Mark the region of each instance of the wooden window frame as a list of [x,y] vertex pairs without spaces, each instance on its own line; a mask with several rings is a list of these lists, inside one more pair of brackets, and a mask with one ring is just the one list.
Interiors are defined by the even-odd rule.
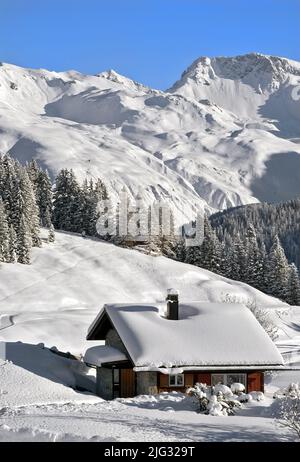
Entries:
[[[185,379],[183,372],[182,374],[179,374],[169,375],[169,387],[175,388],[184,387]],[[180,376],[182,377],[182,384],[177,384],[177,377]],[[175,379],[175,384],[171,384],[170,381],[171,381],[171,377],[174,377]]]

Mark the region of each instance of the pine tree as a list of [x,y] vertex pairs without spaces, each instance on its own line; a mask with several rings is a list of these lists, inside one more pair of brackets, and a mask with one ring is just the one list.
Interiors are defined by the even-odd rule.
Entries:
[[251,223],[248,228],[245,241],[245,245],[247,258],[247,262],[245,278],[244,282],[254,287],[258,288],[262,285],[263,273],[263,256],[259,248],[257,240],[256,232],[253,225]]
[[[6,218],[8,227],[7,253],[6,260],[13,263],[17,259],[22,262],[29,263],[30,251],[32,245],[37,246],[41,246],[41,240],[39,234],[39,213],[37,205],[34,186],[28,175],[28,168],[23,167],[17,160],[14,160],[7,155],[0,157],[0,198],[2,199],[6,214]],[[38,172],[36,164],[32,163],[30,171],[33,177],[33,172]],[[26,255],[24,248],[29,250]]]
[[236,250],[236,256],[238,268],[238,275],[237,280],[244,281],[246,280],[247,274],[247,248],[245,244],[245,241],[243,241],[238,237],[235,244]]
[[221,255],[221,248],[219,240],[216,236],[215,232],[212,228],[209,220],[206,215],[204,218],[204,239],[201,245],[200,250],[200,262],[199,266],[208,270],[219,273],[220,269]]
[[289,267],[289,272],[288,285],[286,301],[291,305],[300,305],[300,285],[299,274],[296,266],[293,262]]
[[264,242],[260,245],[260,269],[261,267],[259,282],[257,288],[263,292],[267,293],[268,283],[268,256]]
[[40,170],[38,174],[36,181],[36,191],[37,205],[39,209],[40,223],[42,227],[50,228],[52,218],[53,210],[53,201],[52,184],[49,175],[47,171]]
[[41,171],[35,159],[33,159],[26,165],[26,169],[30,180],[35,190],[37,189],[38,178]]
[[59,173],[56,179],[54,195],[54,202],[53,223],[56,229],[62,229],[66,231],[77,232],[81,232],[82,228],[81,225],[82,225],[80,217],[80,210],[82,210],[82,196],[80,187],[72,170],[63,169]]
[[29,231],[30,237],[32,241],[32,245],[35,247],[41,247],[40,230],[40,225],[39,210],[36,201],[36,197],[31,183],[27,171],[22,168],[19,171],[20,180],[20,184],[22,199],[22,205],[20,209],[20,212],[23,216]]
[[[225,273],[225,276],[231,279],[235,280],[239,280],[241,277],[241,273],[240,273],[242,265],[243,265],[243,260],[244,259],[240,260],[240,257],[242,253],[240,248],[241,242],[242,241],[238,240],[237,243],[232,243],[232,245],[228,246],[227,250],[225,250],[225,261],[227,264],[227,269]],[[244,255],[241,256],[244,258]]]
[[19,263],[28,264],[30,263],[31,243],[31,239],[29,230],[24,216],[21,217],[21,218],[19,231],[17,243],[17,249],[18,261]]
[[282,300],[286,300],[288,286],[289,268],[288,262],[285,255],[284,251],[280,243],[279,239],[277,235],[275,235],[272,247],[270,251],[269,257],[267,263],[267,271],[268,283],[267,292],[272,295]]
[[185,239],[182,237],[180,237],[177,241],[175,245],[175,254],[176,260],[180,261],[181,262],[185,262],[186,260],[186,253],[187,249],[186,248]]
[[1,198],[0,199],[0,261],[4,262],[8,262],[9,260],[9,230],[8,223],[7,221],[5,208]]
[[54,241],[55,243],[55,236],[54,227],[52,223],[49,228],[48,241],[49,242],[53,243]]
[[11,263],[15,263],[17,260],[17,238],[16,233],[13,227],[14,226],[10,226],[9,239],[9,262]]

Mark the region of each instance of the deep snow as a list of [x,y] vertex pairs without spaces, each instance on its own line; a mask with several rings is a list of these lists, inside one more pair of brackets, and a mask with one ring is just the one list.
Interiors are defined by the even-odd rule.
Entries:
[[[295,441],[295,436],[276,424],[271,414],[272,394],[259,402],[254,401],[244,405],[233,417],[216,417],[197,414],[197,404],[191,398],[176,392],[152,396],[139,396],[135,398],[106,401],[91,395],[77,392],[53,380],[40,377],[24,368],[8,363],[1,362],[0,370],[0,441],[149,441],[213,441]],[[32,357],[36,359],[36,364],[40,365],[41,356],[48,356],[47,352],[39,347],[32,348]],[[58,357],[53,355],[52,366],[60,366]]]
[[1,264],[0,271],[0,339],[7,341],[22,341],[30,343],[44,343],[47,347],[55,346],[63,351],[69,351],[75,354],[84,353],[85,349],[94,344],[85,340],[88,328],[104,304],[120,302],[125,303],[161,303],[165,300],[167,288],[174,287],[180,291],[180,298],[187,302],[196,300],[215,302],[219,302],[229,294],[240,302],[255,298],[259,304],[275,309],[288,306],[245,284],[227,279],[197,267],[177,262],[161,256],[156,257],[143,254],[137,251],[118,247],[112,244],[65,233],[56,233],[56,243],[46,244],[40,249],[34,249],[32,263],[29,267],[19,264]]
[[0,360],[0,441],[213,441],[294,441],[294,436],[276,425],[270,413],[273,392],[291,382],[300,381],[299,372],[277,373],[268,385],[269,396],[264,401],[247,405],[233,417],[216,417],[199,415],[190,400],[176,393],[154,397],[148,396],[110,402],[104,401],[90,393],[81,393],[76,387],[92,386],[95,378],[94,369],[88,369],[79,361],[63,358],[45,348],[41,342],[50,347],[55,344],[62,350],[80,355],[86,347],[94,343],[84,341],[88,326],[104,302],[142,300],[160,302],[165,298],[167,287],[174,287],[180,291],[180,296],[186,300],[200,299],[219,302],[228,292],[244,300],[254,298],[270,310],[280,328],[279,346],[286,359],[295,365],[300,364],[299,351],[300,308],[288,306],[244,284],[228,280],[207,271],[160,257],[147,256],[136,251],[119,248],[107,243],[62,233],[56,233],[57,242],[34,250],[33,262],[31,266],[2,264],[0,270],[0,340],[8,342],[4,354],[4,345],[0,343],[0,357],[6,357],[9,361]]
[[164,306],[155,306],[147,304],[121,304],[105,305],[105,311],[117,330],[135,366],[136,370],[153,367],[183,367],[185,371],[187,366],[226,366],[230,364],[235,367],[248,366],[270,365],[277,366],[282,365],[283,361],[272,341],[247,307],[241,304],[235,303],[230,304],[226,303],[188,302],[181,299],[179,305],[179,320],[168,320],[162,315]]

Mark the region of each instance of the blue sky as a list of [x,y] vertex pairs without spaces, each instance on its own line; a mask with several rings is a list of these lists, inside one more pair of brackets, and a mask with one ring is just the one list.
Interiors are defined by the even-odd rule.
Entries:
[[300,0],[36,0],[0,0],[0,61],[8,62],[27,67],[46,68],[52,70],[60,70],[75,69],[85,73],[96,73],[112,68],[121,73],[153,87],[164,89],[171,85],[191,62],[199,56],[235,55],[253,51],[289,57],[300,61]]

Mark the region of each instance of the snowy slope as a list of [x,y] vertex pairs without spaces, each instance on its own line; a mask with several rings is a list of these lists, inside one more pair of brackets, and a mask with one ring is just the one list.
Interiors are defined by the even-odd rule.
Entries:
[[82,354],[87,346],[92,346],[93,342],[84,341],[88,327],[105,303],[164,303],[167,288],[174,287],[180,291],[180,299],[186,301],[202,301],[221,302],[228,293],[240,302],[255,298],[259,304],[271,308],[288,307],[276,299],[272,298],[245,284],[227,279],[200,268],[171,260],[161,256],[157,257],[145,255],[137,251],[121,248],[108,243],[56,232],[57,240],[55,244],[44,245],[42,249],[34,249],[33,262],[29,267],[19,264],[2,264],[0,270],[0,341],[19,341],[31,343],[45,343],[46,347],[56,346],[64,351]]
[[292,89],[300,84],[300,63],[283,58],[252,53],[247,55],[230,58],[223,57],[211,58],[202,57],[195,61],[183,74],[181,79],[171,88],[170,92],[180,94],[198,101],[207,100],[235,114],[245,121],[246,125],[257,122],[256,126],[263,128],[263,119],[274,121],[274,125],[280,132],[280,136],[295,137],[300,137],[300,116],[299,103],[292,98]]
[[84,75],[74,71],[60,73],[43,70],[24,69],[8,64],[0,65],[0,151],[10,153],[23,161],[35,157],[54,174],[62,167],[73,168],[82,177],[99,176],[107,182],[113,197],[126,185],[131,195],[139,191],[148,203],[158,198],[168,199],[176,211],[182,212],[182,221],[194,217],[195,210],[204,205],[217,209],[262,200],[272,190],[276,199],[293,197],[300,192],[299,102],[291,99],[291,92],[300,83],[300,64],[286,59],[254,54],[233,58],[200,58],[184,73],[181,79],[167,92],[150,89],[112,71],[104,72],[94,76]]
[[34,250],[33,265],[2,264],[0,268],[0,359],[6,349],[6,357],[9,361],[0,360],[0,441],[229,441],[294,441],[294,435],[275,425],[271,411],[272,395],[278,388],[299,380],[299,372],[279,373],[266,388],[271,392],[264,401],[251,403],[239,411],[237,416],[228,418],[199,415],[190,399],[175,392],[158,396],[147,396],[106,402],[93,395],[76,391],[72,388],[78,380],[78,373],[91,375],[91,371],[79,370],[81,363],[63,358],[52,353],[41,345],[29,345],[42,342],[49,347],[54,344],[62,350],[78,354],[95,342],[85,342],[86,330],[104,302],[163,302],[168,287],[176,287],[180,292],[180,299],[188,301],[198,300],[219,302],[228,292],[241,301],[256,298],[259,304],[269,309],[280,328],[280,336],[278,344],[286,359],[293,364],[299,364],[299,345],[300,307],[290,307],[244,284],[223,278],[208,271],[161,257],[148,256],[133,250],[116,247],[111,244],[64,233],[56,233],[56,243]]

